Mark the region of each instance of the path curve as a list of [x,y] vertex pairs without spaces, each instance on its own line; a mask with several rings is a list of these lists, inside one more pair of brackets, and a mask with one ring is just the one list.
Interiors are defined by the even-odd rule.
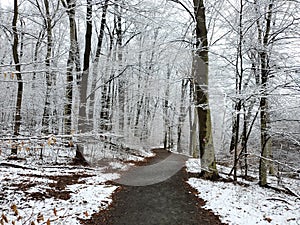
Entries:
[[[109,209],[100,212],[93,215],[91,219],[84,221],[83,224],[88,225],[166,225],[217,225],[222,224],[217,216],[211,212],[200,207],[205,204],[204,201],[198,198],[192,193],[193,191],[185,182],[188,176],[184,168],[181,168],[177,173],[168,179],[161,182],[143,186],[133,186],[121,185],[120,190],[113,195],[113,202]],[[147,166],[156,164],[169,157],[171,153],[160,149],[154,150],[157,156],[148,160],[146,164]],[[130,170],[122,176],[130,176],[131,180]]]

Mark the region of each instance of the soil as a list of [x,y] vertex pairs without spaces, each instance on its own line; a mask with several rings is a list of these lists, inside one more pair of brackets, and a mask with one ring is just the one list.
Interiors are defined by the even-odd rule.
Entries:
[[[82,221],[80,222],[85,225],[147,225],[215,225],[222,224],[219,218],[210,211],[202,208],[205,203],[204,201],[195,196],[195,190],[189,187],[185,181],[188,179],[188,175],[185,169],[183,168],[170,178],[160,183],[146,186],[129,186],[121,185],[117,192],[114,193],[113,198],[113,202],[109,208],[93,215],[91,219]],[[164,150],[159,149],[155,150],[156,156],[143,163],[139,163],[139,165],[147,165],[156,163],[167,157],[170,153]]]

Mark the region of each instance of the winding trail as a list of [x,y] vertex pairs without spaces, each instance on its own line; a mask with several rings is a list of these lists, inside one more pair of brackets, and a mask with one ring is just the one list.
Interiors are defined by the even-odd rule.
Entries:
[[[143,186],[133,185],[121,185],[120,190],[113,195],[113,202],[108,210],[104,210],[98,213],[94,214],[90,220],[84,221],[84,225],[172,225],[215,225],[222,224],[217,216],[211,212],[200,207],[206,203],[194,195],[192,190],[185,181],[188,179],[188,175],[184,168],[181,167],[174,175],[163,181],[156,183]],[[160,162],[166,159],[170,158],[171,153],[161,149],[155,149],[156,156],[148,159],[144,166],[144,169],[151,168],[150,166]],[[126,171],[123,177],[126,177],[125,181],[134,177],[139,177],[136,169]],[[186,158],[176,158],[176,163],[171,162],[171,167],[179,163],[185,162]],[[125,180],[121,178],[121,184]]]

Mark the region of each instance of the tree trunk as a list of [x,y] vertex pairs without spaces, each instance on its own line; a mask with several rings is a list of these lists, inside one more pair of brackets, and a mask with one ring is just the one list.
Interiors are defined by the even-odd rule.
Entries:
[[[89,120],[93,122],[94,112],[95,96],[95,92],[97,81],[98,74],[99,70],[99,63],[101,52],[104,34],[104,31],[106,23],[106,19],[108,4],[109,0],[105,0],[102,10],[102,14],[100,26],[100,29],[98,37],[97,47],[95,57],[93,64],[93,72],[91,89],[91,93],[89,97],[89,103],[90,101],[89,108]],[[107,120],[104,112],[108,112],[104,105],[101,103],[105,103],[106,99],[106,93],[102,89],[102,94],[105,94],[105,96],[101,95],[101,99],[100,126],[101,131],[102,130],[106,130],[106,128],[105,121]],[[102,82],[104,86],[103,89],[107,89],[106,81],[105,80]]]
[[181,143],[182,129],[185,120],[186,114],[186,108],[184,105],[188,83],[189,82],[188,79],[185,83],[185,80],[182,80],[181,90],[180,107],[179,111],[180,110],[178,119],[177,134],[177,152],[181,153],[182,151]]
[[46,13],[46,19],[45,24],[47,32],[47,52],[45,61],[46,69],[46,88],[45,103],[42,121],[42,131],[45,135],[51,132],[49,124],[51,124],[50,118],[51,112],[51,100],[52,78],[53,75],[50,70],[51,70],[51,65],[52,47],[53,43],[52,42],[52,22],[49,8],[49,4],[48,0],[44,0],[44,4]]
[[87,96],[88,80],[89,74],[91,46],[92,30],[92,4],[91,0],[87,0],[86,17],[86,24],[85,45],[84,58],[83,69],[82,78],[80,84],[80,100],[79,113],[79,117],[78,128],[79,132],[84,133],[90,130],[92,121],[88,121],[86,109],[87,109]]
[[194,6],[196,22],[196,31],[197,41],[196,45],[197,49],[194,51],[193,58],[193,66],[192,71],[194,80],[195,90],[195,98],[197,110],[199,133],[200,157],[202,170],[201,175],[209,179],[214,179],[218,177],[218,172],[216,167],[216,163],[214,149],[212,133],[211,115],[210,113],[208,97],[208,65],[209,61],[208,56],[208,49],[207,32],[206,25],[205,10],[203,0],[194,0]]
[[261,93],[260,106],[261,114],[260,112],[261,120],[261,155],[259,169],[259,183],[262,187],[267,185],[267,176],[268,168],[269,164],[267,160],[271,155],[271,149],[272,145],[271,145],[270,124],[270,119],[268,97],[268,87],[270,71],[269,60],[269,54],[268,50],[269,38],[271,30],[272,11],[273,5],[274,0],[270,0],[268,7],[268,11],[266,17],[266,26],[264,34],[262,46],[262,50],[259,54],[261,62],[261,89],[262,87]]
[[240,120],[241,120],[240,115],[241,110],[242,106],[242,99],[240,99],[242,92],[243,75],[244,71],[243,66],[243,53],[242,55],[243,47],[243,9],[244,5],[243,4],[243,0],[240,0],[239,22],[239,29],[238,44],[237,48],[236,67],[236,92],[235,113],[235,118],[234,122],[236,123],[234,127],[235,128],[234,141],[234,181],[236,184],[237,180],[237,167],[239,150],[238,147],[239,140]]
[[[91,50],[92,28],[92,0],[87,0],[86,17],[86,24],[85,45],[84,58],[83,71],[81,80],[80,85],[80,91],[79,93],[80,95],[79,114],[78,129],[80,133],[84,133],[89,131],[91,127],[90,125],[93,121],[88,121],[86,108],[87,104],[87,97],[88,79],[89,75],[90,57]],[[87,163],[83,155],[85,140],[84,141],[81,137],[79,138],[80,142],[77,146],[75,159],[76,158],[81,164],[87,164]]]
[[169,140],[171,139],[168,137],[172,134],[169,133],[170,121],[169,105],[170,87],[170,80],[171,70],[168,64],[168,67],[166,81],[167,82],[166,87],[165,93],[163,101],[163,109],[164,127],[164,149],[165,149],[169,148],[170,144]]
[[[122,10],[121,5],[120,7],[121,1],[119,0],[115,0],[115,16],[116,34],[117,56],[118,70],[118,74],[122,74],[123,53],[123,48],[122,44],[123,40],[122,33]],[[121,75],[120,77],[119,75],[117,84],[118,98],[118,110],[119,116],[118,120],[119,124],[119,133],[123,133],[124,129],[125,117],[125,80]]]
[[14,0],[14,13],[12,25],[13,35],[13,44],[12,49],[13,53],[13,57],[15,65],[17,81],[18,81],[17,88],[17,98],[16,105],[15,118],[14,135],[19,135],[20,131],[21,121],[21,109],[22,105],[23,89],[23,83],[22,78],[20,61],[19,57],[18,48],[19,43],[17,27],[18,13],[18,1]]
[[66,83],[67,81],[66,90],[66,101],[64,109],[64,126],[65,134],[69,134],[71,133],[72,125],[72,110],[73,88],[73,71],[75,67],[77,74],[80,70],[80,65],[77,36],[77,30],[76,26],[75,15],[76,1],[74,0],[67,0],[67,4],[62,0],[61,0],[63,5],[67,9],[67,13],[69,17],[70,41],[70,46],[68,59],[67,64]]

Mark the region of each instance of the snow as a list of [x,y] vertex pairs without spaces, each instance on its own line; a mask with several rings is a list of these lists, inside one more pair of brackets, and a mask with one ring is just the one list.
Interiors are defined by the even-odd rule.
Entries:
[[[296,197],[286,194],[277,192],[271,189],[258,187],[257,181],[251,182],[245,182],[244,186],[226,182],[214,182],[197,178],[191,178],[186,182],[198,191],[198,197],[203,199],[207,202],[204,208],[212,210],[215,214],[219,215],[222,222],[234,225],[236,224],[243,225],[243,224],[247,225],[258,224],[262,225],[267,224],[282,225],[286,224],[291,225],[300,225],[300,199]],[[199,163],[199,159],[189,159],[186,164],[188,172],[199,172],[200,165]],[[294,180],[289,182],[299,191],[299,180]]]
[[[112,201],[111,196],[118,186],[106,184],[106,181],[114,180],[120,177],[117,172],[127,169],[127,165],[120,163],[115,163],[111,165],[100,167],[89,167],[73,166],[69,164],[75,154],[75,148],[65,148],[61,145],[44,144],[41,148],[32,148],[32,143],[19,143],[17,158],[10,160],[10,142],[1,142],[0,161],[0,224],[13,224],[20,225],[26,224],[49,224],[80,225],[79,219],[88,219],[95,213],[108,207]],[[117,169],[114,173],[110,172],[110,167]],[[61,180],[64,186],[58,185]],[[43,157],[40,158],[42,152]],[[70,182],[66,182],[69,178]]]
[[[36,170],[24,170],[20,168],[0,167],[0,188],[1,192],[0,199],[0,213],[6,217],[9,223],[15,222],[15,224],[30,224],[33,220],[35,224],[44,224],[48,219],[55,224],[75,225],[80,224],[78,218],[87,219],[94,213],[106,208],[110,204],[112,200],[109,196],[119,187],[105,184],[105,181],[117,179],[119,175],[115,173],[100,173],[101,169],[97,170],[85,171],[83,174],[84,169],[53,169],[43,168]],[[68,200],[57,199],[57,198],[46,196],[47,190],[51,189],[50,184],[56,182],[48,177],[51,176],[71,176],[74,174],[80,174],[89,175],[89,177],[82,178],[78,180],[78,184],[67,185],[64,191],[68,191],[72,194]],[[45,199],[28,198],[31,193],[40,193]],[[11,209],[14,204],[19,212],[17,213]],[[28,189],[24,186],[29,184],[33,185]],[[43,177],[38,176],[43,175]]]

